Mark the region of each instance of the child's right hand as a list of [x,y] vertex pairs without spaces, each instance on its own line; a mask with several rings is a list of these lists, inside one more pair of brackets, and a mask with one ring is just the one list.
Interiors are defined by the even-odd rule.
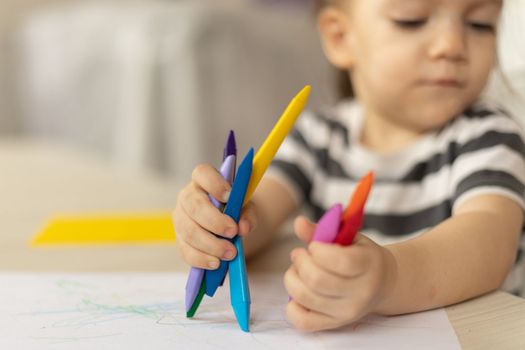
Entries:
[[219,259],[226,260],[231,260],[236,256],[237,252],[234,246],[230,241],[216,237],[211,233],[228,238],[232,238],[238,233],[245,237],[256,226],[256,217],[253,205],[250,201],[244,208],[238,226],[232,218],[224,214],[212,204],[207,194],[209,194],[223,203],[227,202],[231,189],[230,185],[212,165],[203,164],[197,166],[192,173],[192,181],[185,186],[179,193],[173,216],[173,220],[176,233],[177,245],[185,261],[192,266],[207,269],[216,269],[219,265]]

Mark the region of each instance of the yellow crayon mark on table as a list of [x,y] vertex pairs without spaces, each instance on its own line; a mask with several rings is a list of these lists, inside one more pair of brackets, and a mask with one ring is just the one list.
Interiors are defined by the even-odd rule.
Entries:
[[31,246],[56,245],[86,245],[135,243],[150,243],[175,244],[175,232],[173,227],[171,213],[165,212],[147,213],[92,214],[59,216],[52,217],[43,230],[36,235],[31,242]]

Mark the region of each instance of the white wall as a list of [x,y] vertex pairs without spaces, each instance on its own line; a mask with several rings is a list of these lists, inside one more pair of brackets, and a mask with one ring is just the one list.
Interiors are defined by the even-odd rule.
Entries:
[[501,57],[501,62],[504,69],[511,71],[525,71],[525,0],[505,0],[502,22],[500,47]]
[[489,94],[494,97],[508,109],[525,126],[525,0],[505,0],[500,31],[499,44],[499,62],[506,81],[496,74],[493,78],[488,90]]

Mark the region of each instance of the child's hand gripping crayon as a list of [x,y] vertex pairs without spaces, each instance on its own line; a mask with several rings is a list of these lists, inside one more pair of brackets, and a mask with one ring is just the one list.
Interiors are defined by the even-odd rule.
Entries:
[[[250,164],[253,168],[246,184],[247,188],[243,194],[243,199],[238,206],[233,204],[238,201],[239,196],[232,196],[236,181],[241,179],[236,177],[233,182],[232,191],[226,205],[225,212],[230,218],[235,219],[234,215],[228,215],[228,208],[238,207],[240,216],[240,210],[249,200],[283,140],[289,132],[305,105],[311,88],[307,86],[293,99],[259,150]],[[230,274],[230,286],[231,300],[238,322],[243,330],[248,331],[250,301],[242,243],[239,235],[227,240],[234,244],[237,254],[229,264]],[[183,228],[188,227],[188,220],[193,220],[194,224],[203,228],[215,226],[211,219],[201,220],[203,214],[190,207],[201,199],[194,200],[201,196],[202,189],[209,188],[218,193],[219,186],[214,187],[206,181],[211,179],[210,170],[204,167],[195,180],[183,189],[181,193],[182,201],[178,201],[174,216],[175,228],[179,227]],[[188,312],[188,317],[194,316],[203,294],[213,295],[218,287],[224,280],[225,275],[228,270],[228,262],[221,259],[218,269],[206,270],[198,292],[193,291],[188,298],[188,304],[193,299],[194,301]],[[186,243],[181,249],[186,260],[195,259],[199,256],[199,260],[203,260],[205,250],[209,255],[218,256],[213,252],[218,251],[218,244],[215,248],[202,246],[202,252],[194,252],[189,255],[189,247]],[[190,243],[194,243],[194,247],[200,250],[200,246],[210,239],[203,237],[198,239],[188,238]],[[221,231],[214,231],[219,238],[228,238],[228,234]],[[221,226],[228,225],[226,221],[221,219]],[[183,211],[184,205],[188,207]],[[179,219],[177,212],[181,214]],[[191,196],[192,200],[188,200]]]
[[[197,267],[191,267],[186,285],[185,304],[187,317],[193,317],[201,302],[206,289],[204,279],[205,270]],[[230,130],[223,153],[223,162],[219,171],[222,177],[231,184],[233,181],[235,175],[236,161],[236,144],[234,132]],[[209,195],[209,198],[215,207],[222,211],[224,206],[221,202]]]
[[[304,239],[308,239],[307,231],[312,230],[311,242],[326,243],[321,245],[313,244],[309,245],[308,249],[296,248],[291,253],[292,265],[285,275],[285,285],[290,297],[290,301],[287,307],[288,318],[297,328],[305,330],[317,330],[335,328],[348,323],[355,315],[345,311],[351,307],[360,312],[369,312],[374,301],[366,301],[360,305],[361,299],[356,297],[364,292],[353,288],[354,285],[366,291],[368,287],[377,285],[370,281],[369,276],[374,280],[383,275],[384,270],[377,272],[373,265],[378,262],[387,260],[378,253],[385,250],[364,236],[359,238],[355,248],[345,247],[352,244],[363,222],[364,207],[373,183],[373,175],[370,173],[359,182],[344,212],[341,204],[334,205],[323,215],[315,227],[295,227]],[[373,261],[374,264],[363,267],[364,275],[354,275],[352,264],[348,270],[346,261],[352,261],[356,251],[358,255],[372,253],[371,257],[366,257],[367,261]],[[371,299],[376,300],[382,289],[378,286],[377,293],[372,295]],[[363,264],[357,264],[356,268],[361,269]],[[364,314],[360,313],[359,318]]]
[[368,173],[358,184],[352,197],[350,198],[348,206],[343,213],[343,208],[341,204],[336,204],[326,211],[317,224],[312,237],[312,241],[327,243],[335,243],[346,246],[351,244],[362,224],[364,211],[364,207],[373,183],[373,173]]

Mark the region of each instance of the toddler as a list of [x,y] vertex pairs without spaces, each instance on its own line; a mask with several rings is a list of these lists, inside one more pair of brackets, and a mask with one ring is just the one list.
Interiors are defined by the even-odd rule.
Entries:
[[[229,241],[215,237],[211,232],[224,237],[243,236],[247,256],[260,249],[275,235],[281,224],[305,206],[312,208],[313,218],[300,216],[295,219],[294,232],[309,245],[290,252],[291,264],[284,276],[284,284],[291,298],[286,312],[291,323],[300,330],[315,331],[340,327],[356,321],[370,313],[396,315],[446,306],[504,287],[516,293],[523,283],[520,277],[521,255],[519,245],[523,222],[525,172],[524,144],[519,126],[504,110],[482,99],[482,93],[496,61],[496,45],[498,22],[503,2],[498,0],[335,0],[318,2],[317,24],[326,56],[334,66],[344,71],[351,84],[353,96],[320,113],[305,112],[281,147],[267,174],[244,209],[238,225],[210,203],[208,193],[226,203],[230,186],[210,164],[197,166],[188,185],[180,192],[174,214],[178,246],[184,258],[190,265],[215,270],[220,259],[231,260],[237,253]],[[310,241],[318,218],[336,202],[346,204],[357,182],[368,171],[374,171],[375,183],[365,210],[364,226],[352,245],[347,247]]]

